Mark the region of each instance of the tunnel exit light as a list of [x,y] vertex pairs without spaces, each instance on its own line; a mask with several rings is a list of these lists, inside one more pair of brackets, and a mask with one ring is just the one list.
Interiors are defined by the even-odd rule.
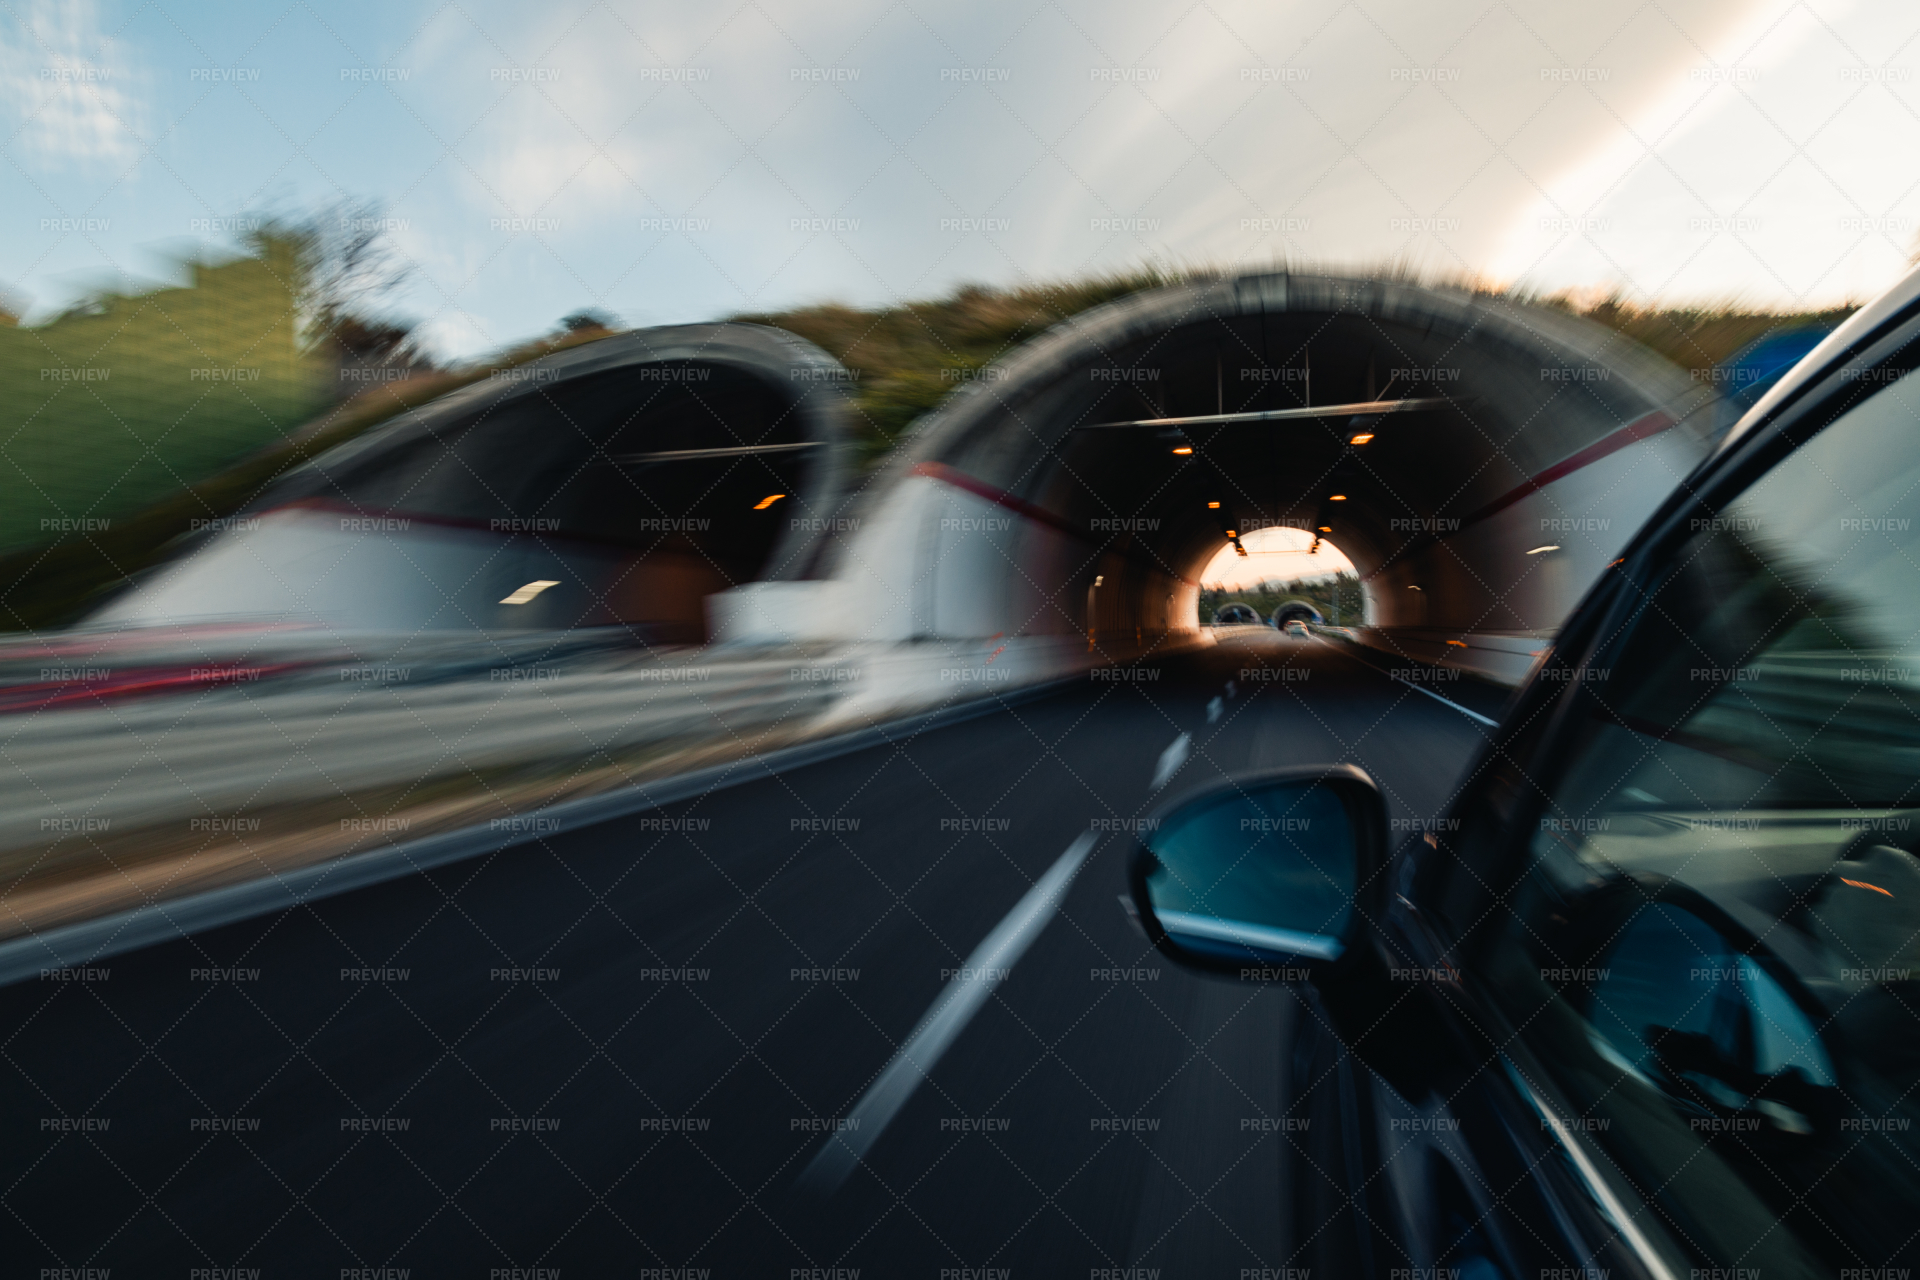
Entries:
[[535,580],[517,589],[498,603],[508,605],[522,605],[528,603],[546,590],[560,583],[556,580]]
[[1350,440],[1350,444],[1356,446],[1363,445],[1371,441],[1374,437],[1373,433],[1360,433],[1353,436]]
[[754,506],[753,510],[758,511],[767,509],[779,500],[788,495],[777,493],[768,496],[764,498]]

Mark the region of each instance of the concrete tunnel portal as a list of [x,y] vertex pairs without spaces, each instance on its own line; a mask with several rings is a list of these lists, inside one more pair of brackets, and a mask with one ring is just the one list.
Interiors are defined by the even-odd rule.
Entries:
[[1668,363],[1602,327],[1554,308],[1503,297],[1386,281],[1275,274],[1180,285],[1131,296],[1074,317],[1007,357],[921,422],[855,502],[857,529],[831,534],[822,583],[759,584],[714,602],[731,638],[901,641],[1074,640],[1096,660],[1121,660],[1196,627],[1197,574],[1234,535],[1276,526],[1309,530],[1339,547],[1362,577],[1372,638],[1417,656],[1446,658],[1512,680],[1636,528],[1707,452],[1711,395]]
[[805,514],[836,508],[847,471],[845,370],[792,334],[761,326],[722,324],[649,329],[602,339],[495,375],[408,412],[284,476],[236,519],[109,604],[89,621],[104,626],[260,621],[342,632],[547,631],[616,628],[643,644],[693,644],[706,639],[705,599],[742,583],[802,577],[823,550]]
[[89,619],[104,626],[266,619],[345,631],[626,629],[643,644],[922,644],[947,655],[992,661],[1013,679],[1136,657],[1197,631],[1197,574],[1224,545],[1263,527],[1307,529],[1349,556],[1364,583],[1368,639],[1513,680],[1631,533],[1708,450],[1712,394],[1642,347],[1563,311],[1506,297],[1382,280],[1266,274],[1183,284],[1132,295],[1070,318],[983,371],[916,424],[876,473],[856,478],[849,453],[850,375],[822,351],[778,329],[734,324],[646,329],[584,345],[441,398],[291,472],[247,512]]

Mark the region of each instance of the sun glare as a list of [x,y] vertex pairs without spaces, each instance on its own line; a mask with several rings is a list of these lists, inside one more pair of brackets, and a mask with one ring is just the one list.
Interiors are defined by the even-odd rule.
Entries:
[[1198,578],[1205,587],[1223,585],[1230,590],[1240,590],[1265,581],[1290,581],[1340,572],[1353,573],[1351,561],[1331,543],[1322,539],[1316,552],[1308,552],[1314,541],[1313,531],[1303,529],[1273,528],[1243,532],[1240,540],[1248,553],[1242,558],[1231,544],[1224,544]]

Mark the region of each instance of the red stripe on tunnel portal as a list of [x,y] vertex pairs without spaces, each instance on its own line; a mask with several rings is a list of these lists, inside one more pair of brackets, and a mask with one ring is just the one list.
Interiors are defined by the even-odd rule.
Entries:
[[[1056,514],[1026,501],[946,464],[935,461],[924,461],[914,465],[910,474],[924,476],[952,486],[1071,537],[1099,546],[1104,545],[1087,530],[1082,530]],[[1116,553],[1146,565],[1186,585],[1198,587],[1198,583],[1168,569],[1150,556],[1137,551],[1115,549]]]
[[[1663,410],[1655,410],[1605,436],[1525,481],[1506,493],[1461,519],[1455,533],[1489,518],[1554,483],[1630,445],[1649,438],[1677,426],[1679,420]],[[1368,582],[1384,571],[1405,551],[1441,541],[1437,536],[1405,544],[1384,563],[1361,578]]]
[[1678,420],[1663,410],[1656,410],[1606,436],[1526,481],[1463,519],[1462,527],[1487,519],[1547,486],[1628,446],[1677,426]]

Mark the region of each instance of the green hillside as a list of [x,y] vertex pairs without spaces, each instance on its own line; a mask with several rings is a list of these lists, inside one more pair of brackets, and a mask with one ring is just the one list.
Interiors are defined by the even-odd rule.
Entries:
[[45,325],[0,327],[0,480],[8,499],[0,505],[0,552],[104,529],[186,486],[202,481],[302,424],[320,406],[324,373],[320,362],[300,350],[295,309],[295,256],[288,247],[268,245],[262,254],[221,265],[193,267],[189,284],[135,295],[106,295]]

